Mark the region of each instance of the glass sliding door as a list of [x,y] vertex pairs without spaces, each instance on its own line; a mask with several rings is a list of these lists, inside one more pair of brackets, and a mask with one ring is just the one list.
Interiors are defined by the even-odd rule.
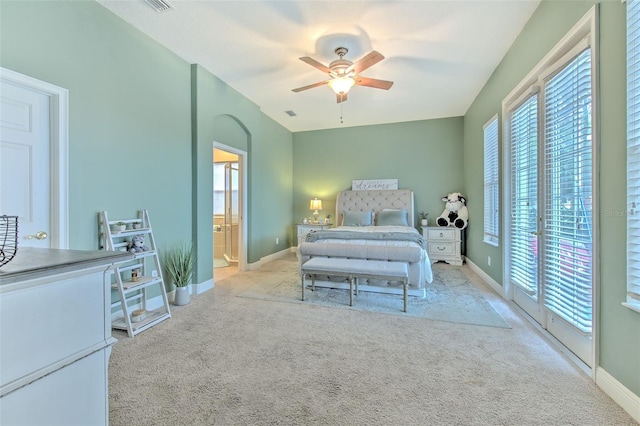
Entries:
[[594,276],[593,271],[593,185],[592,92],[591,49],[587,46],[576,52],[539,82],[519,104],[515,103],[509,110],[509,128],[508,137],[510,164],[510,204],[507,273],[509,282],[514,286],[514,301],[585,363],[592,366],[592,316]]

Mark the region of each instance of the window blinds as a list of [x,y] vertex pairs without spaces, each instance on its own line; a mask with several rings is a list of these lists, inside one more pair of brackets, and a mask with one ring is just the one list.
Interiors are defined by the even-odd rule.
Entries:
[[498,143],[498,117],[494,116],[484,127],[484,241],[493,245],[498,245],[499,229],[499,196]]
[[511,283],[519,287],[536,299],[538,295],[537,276],[537,221],[538,215],[537,188],[538,184],[537,180],[538,158],[537,154],[538,138],[538,94],[532,94],[511,112],[509,140],[511,165],[510,212],[509,236],[510,258],[509,278]]
[[544,302],[546,307],[585,333],[591,333],[592,317],[592,143],[591,51],[587,47],[544,85],[544,126],[543,130],[544,168],[545,173],[544,180],[543,244],[544,266]]
[[627,210],[627,301],[625,305],[640,312],[640,160],[640,2],[636,0],[629,0],[627,4],[627,152],[627,199],[628,203]]

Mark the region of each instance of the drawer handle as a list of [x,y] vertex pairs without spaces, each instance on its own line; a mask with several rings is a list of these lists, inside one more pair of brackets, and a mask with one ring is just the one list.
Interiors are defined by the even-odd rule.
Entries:
[[446,250],[446,247],[443,247],[437,246],[437,248],[439,251],[443,251]]
[[444,237],[444,235],[441,231],[439,235],[441,238]]

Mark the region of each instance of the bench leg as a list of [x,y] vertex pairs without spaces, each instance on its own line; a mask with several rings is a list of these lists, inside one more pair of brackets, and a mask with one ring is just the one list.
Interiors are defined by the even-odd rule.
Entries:
[[407,306],[408,290],[408,284],[407,280],[404,280],[403,285],[403,289],[404,307],[404,311],[406,314],[407,310]]
[[353,303],[354,279],[357,283],[357,278],[350,276],[349,278],[348,276],[349,284],[349,306],[353,306]]
[[305,299],[305,275],[303,272],[301,275],[301,282],[302,292],[302,296],[301,300],[304,301]]

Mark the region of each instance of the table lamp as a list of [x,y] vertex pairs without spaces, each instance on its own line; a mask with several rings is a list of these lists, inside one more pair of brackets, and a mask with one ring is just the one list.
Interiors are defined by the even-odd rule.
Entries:
[[322,201],[315,198],[310,201],[310,205],[309,209],[314,211],[313,215],[313,219],[314,223],[318,223],[318,217],[319,215],[318,210],[322,210]]

